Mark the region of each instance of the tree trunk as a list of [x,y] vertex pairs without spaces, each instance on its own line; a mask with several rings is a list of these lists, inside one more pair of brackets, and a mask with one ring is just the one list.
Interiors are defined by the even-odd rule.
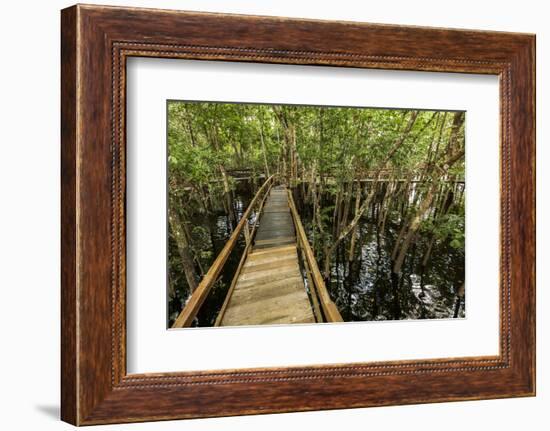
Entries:
[[268,164],[267,159],[267,154],[266,147],[263,135],[263,123],[260,123],[260,134],[262,149],[264,164],[267,178],[271,177]]
[[332,218],[333,234],[333,238],[337,238],[339,231],[338,220],[339,216],[339,212],[341,197],[341,190],[339,187],[335,200],[335,204]]
[[463,282],[460,287],[458,289],[456,295],[455,303],[455,307],[454,311],[453,318],[458,318],[462,301],[463,301],[465,293],[465,285]]
[[177,212],[172,205],[169,205],[169,226],[172,232],[173,238],[175,239],[189,289],[189,294],[192,294],[195,290],[198,284],[194,264],[186,234],[185,233],[182,222]]
[[345,227],[347,223],[348,219],[351,200],[351,199],[353,192],[353,185],[354,181],[352,179],[348,184],[344,186],[345,191],[344,200],[344,204],[341,218],[339,224],[340,225],[340,229]]
[[395,259],[393,266],[393,272],[400,274],[405,256],[410,244],[420,225],[423,217],[430,208],[430,206],[433,200],[434,192],[434,186],[431,186],[426,196],[422,202],[419,209],[413,218],[410,224],[407,232],[403,239],[400,250]]
[[[357,232],[357,225],[353,227],[351,234],[350,246],[348,259],[350,262],[354,260],[355,251],[355,247]],[[362,189],[361,182],[358,180],[356,190],[355,200],[354,217],[359,211],[360,205],[360,201]]]
[[331,265],[331,261],[333,250],[328,244],[325,244],[323,249],[324,257],[323,278],[324,276],[325,281],[329,280],[330,278],[331,271],[330,270]]
[[412,111],[407,125],[400,138],[396,140],[392,149],[386,156],[383,162],[378,167],[374,177],[376,179],[372,185],[372,189],[361,206],[358,212],[347,226],[339,232],[338,237],[334,240],[332,245],[329,250],[331,254],[343,239],[350,233],[357,224],[360,218],[368,208],[376,190],[380,173],[386,166],[396,152],[403,144],[410,133],[418,115],[418,111]]
[[169,270],[168,275],[168,296],[170,301],[174,299],[176,297],[176,293],[175,284],[172,276]]
[[233,230],[236,224],[236,218],[231,191],[228,179],[227,174],[224,167],[220,163],[219,168],[222,176],[224,191],[224,195],[226,210],[232,225],[230,230]]
[[392,311],[393,319],[398,320],[401,318],[400,295],[399,293],[401,280],[402,276],[400,273],[396,273],[392,271],[391,274],[392,298]]
[[385,229],[386,221],[389,210],[392,203],[391,199],[394,194],[396,189],[397,189],[397,185],[392,182],[388,183],[384,197],[381,203],[380,213],[378,219],[378,225],[380,232],[384,233]]
[[314,161],[311,168],[310,177],[309,187],[308,188],[306,200],[309,204],[313,202],[313,194],[317,192],[315,191],[316,187],[316,161]]
[[291,157],[292,167],[292,187],[295,187],[297,183],[297,153],[296,134],[296,130],[293,124],[291,127],[291,145],[292,153],[291,151],[292,159]]

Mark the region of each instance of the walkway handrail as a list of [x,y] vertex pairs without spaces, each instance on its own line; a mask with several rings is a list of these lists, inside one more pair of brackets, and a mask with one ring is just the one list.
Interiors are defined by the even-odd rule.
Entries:
[[306,270],[311,273],[311,277],[308,276],[308,280],[312,279],[314,287],[311,291],[311,296],[317,295],[327,322],[343,322],[342,317],[336,305],[331,299],[319,269],[314,255],[297,211],[295,205],[291,190],[289,188],[288,193],[288,199],[297,234],[298,243],[303,252],[307,266]]
[[248,218],[260,195],[269,189],[269,185],[273,182],[275,175],[271,175],[264,183],[258,191],[243,214],[235,229],[223,248],[183,308],[173,325],[172,328],[177,328],[190,327],[197,314],[222,270],[224,265],[237,242],[238,237],[248,223]]
[[252,246],[257,229],[264,204],[271,190],[273,183],[271,183],[268,187],[266,192],[263,197],[258,208],[256,217],[252,229],[248,235],[245,230],[245,234],[247,238],[247,242],[239,263],[232,280],[231,284],[215,322],[214,326],[220,326],[228,306],[242,269],[252,248]]

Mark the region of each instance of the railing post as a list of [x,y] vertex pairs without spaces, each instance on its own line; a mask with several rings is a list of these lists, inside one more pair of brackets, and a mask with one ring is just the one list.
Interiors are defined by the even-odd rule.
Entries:
[[252,248],[252,242],[255,236],[256,230],[259,222],[259,218],[262,212],[263,207],[272,186],[272,182],[267,186],[267,190],[265,191],[258,208],[257,213],[252,230],[249,234],[249,238],[236,271],[233,277],[231,284],[221,308],[216,319],[214,326],[220,326],[222,322],[231,297],[238,280],[240,273],[249,253]]
[[247,222],[244,227],[244,233],[246,245],[249,245],[250,243],[250,235],[249,226],[248,222]]
[[[309,288],[312,301],[313,309],[317,322],[320,323],[324,322],[323,316],[321,312],[319,301],[317,295],[317,290],[314,283],[307,260],[305,253],[302,247],[299,247],[304,265]],[[300,244],[300,241],[297,242]]]
[[312,251],[296,208],[292,194],[289,189],[288,194],[288,198],[289,204],[294,221],[297,235],[302,246],[302,251],[305,255],[305,260],[308,264],[311,273],[310,274],[325,316],[327,322],[342,322],[343,320],[337,307],[331,299],[323,279]]

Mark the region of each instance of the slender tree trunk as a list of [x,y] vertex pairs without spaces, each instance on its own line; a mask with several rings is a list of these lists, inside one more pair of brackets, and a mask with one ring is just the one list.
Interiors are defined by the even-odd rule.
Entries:
[[173,277],[170,273],[170,271],[168,271],[168,296],[170,301],[176,297],[176,292],[175,285]]
[[267,154],[266,147],[263,134],[263,123],[260,123],[260,134],[262,149],[264,164],[267,178],[271,176],[267,160]]
[[306,200],[309,204],[313,202],[313,194],[316,193],[316,167],[317,161],[315,160],[312,165],[310,175],[310,179]]
[[[227,214],[232,225],[231,229],[233,229],[236,223],[236,218],[233,205],[231,191],[229,183],[228,178],[224,165],[222,163],[218,163],[218,168],[221,174],[224,191],[224,207]],[[218,125],[215,123],[211,123],[209,128],[205,126],[205,132],[210,143],[216,153],[220,153],[221,150],[219,141],[218,130]]]
[[224,195],[226,210],[232,225],[231,230],[235,228],[236,222],[236,217],[234,209],[233,200],[231,190],[229,183],[227,174],[224,167],[220,163],[219,168],[222,176],[224,191]]
[[464,149],[453,150],[453,143],[456,139],[459,129],[464,120],[464,113],[460,112],[455,114],[448,145],[446,151],[447,156],[442,163],[434,165],[434,169],[427,176],[433,181],[420,205],[418,210],[410,223],[406,234],[400,247],[400,251],[396,256],[393,265],[393,272],[400,273],[404,258],[413,237],[418,229],[423,218],[429,210],[433,201],[438,184],[435,180],[435,177],[438,173],[440,178],[444,178],[449,170],[464,154]]
[[386,219],[392,205],[392,198],[395,193],[397,189],[397,183],[390,182],[387,186],[385,194],[380,206],[380,213],[378,219],[378,224],[380,232],[385,232]]
[[292,167],[293,181],[292,186],[295,187],[297,183],[298,178],[297,171],[297,151],[296,134],[296,130],[294,126],[295,125],[292,125],[291,130],[291,139],[292,159],[291,157]]
[[192,294],[195,290],[197,286],[197,277],[186,233],[185,232],[182,221],[173,205],[169,205],[169,225],[174,239],[175,239],[185,275],[189,289],[189,293]]
[[191,145],[196,148],[196,142],[194,130],[193,128],[191,119],[187,110],[186,110],[184,115],[186,124],[187,125],[187,129],[190,136]]
[[302,167],[301,173],[302,173],[301,183],[302,201],[302,203],[306,202],[307,193],[306,192],[306,171],[305,167]]
[[410,224],[407,232],[403,239],[400,249],[393,264],[393,272],[397,273],[401,273],[402,265],[407,251],[413,238],[421,224],[422,219],[429,209],[433,200],[434,192],[434,187],[431,186],[426,196],[422,202],[418,211],[413,218]]
[[[354,260],[355,250],[355,246],[357,234],[357,224],[352,229],[351,236],[349,254],[348,259],[350,262]],[[356,188],[355,200],[354,215],[358,213],[360,208],[360,202],[362,191],[362,186],[360,181],[358,181]]]
[[325,280],[326,281],[330,279],[332,254],[334,250],[327,244],[325,244],[323,249],[324,259],[323,276]]
[[408,229],[408,224],[403,221],[399,232],[392,250],[391,259],[393,261],[395,261],[397,254],[399,250],[399,246]]
[[397,320],[401,319],[400,293],[400,287],[402,276],[401,274],[392,271],[391,274],[392,298],[392,311],[393,319]]
[[242,166],[244,165],[243,156],[238,147],[236,142],[232,139],[230,140],[230,144],[233,149],[233,151],[235,155],[235,161],[237,165],[238,166]]
[[[337,239],[332,242],[332,245],[326,247],[325,258],[325,264],[324,266],[325,270],[330,267],[330,262],[332,254],[340,243],[357,225],[361,217],[364,213],[368,207],[374,195],[375,187],[373,187],[363,202],[358,211],[355,215],[353,219],[340,233]],[[325,272],[325,277],[328,277],[328,272]]]
[[341,190],[339,187],[337,193],[335,200],[335,204],[333,212],[332,220],[333,232],[333,238],[337,238],[339,230],[338,222],[339,216],[339,212],[341,197]]
[[353,229],[357,224],[360,218],[368,208],[376,191],[378,180],[380,173],[398,150],[403,144],[410,133],[418,115],[418,111],[412,111],[405,129],[398,140],[396,140],[393,147],[386,156],[384,160],[377,169],[374,177],[375,181],[372,185],[372,189],[365,199],[358,212],[347,226],[341,230],[337,238],[333,242],[333,243],[329,249],[330,254],[334,251],[339,244]]
[[463,301],[465,294],[465,285],[463,282],[460,287],[458,289],[456,295],[454,312],[453,316],[454,318],[458,318],[462,301]]
[[353,184],[354,182],[352,178],[345,187],[344,204],[342,214],[339,225],[340,225],[340,229],[345,227],[348,221],[349,212],[351,200],[351,198],[353,194]]

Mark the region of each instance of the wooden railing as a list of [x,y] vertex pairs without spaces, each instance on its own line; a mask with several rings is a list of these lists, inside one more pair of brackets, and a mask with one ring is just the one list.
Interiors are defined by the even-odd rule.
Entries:
[[232,294],[238,280],[240,273],[249,253],[250,253],[259,222],[260,216],[262,212],[264,204],[270,192],[273,182],[268,187],[264,195],[256,212],[257,216],[256,217],[251,232],[247,224],[244,230],[245,234],[246,246],[234,275],[229,289],[227,293],[223,304],[216,319],[214,326],[220,326],[224,316]]
[[[310,284],[310,294],[312,301],[312,307],[318,322],[326,321],[327,322],[344,322],[336,305],[331,299],[318,266],[296,208],[290,188],[288,191],[288,198],[289,204],[296,229],[298,247],[301,251],[302,255],[302,260],[304,264],[309,286]],[[324,315],[324,320],[319,309],[321,308]]]
[[260,200],[262,205],[273,183],[275,176],[271,175],[264,183],[258,191],[243,214],[235,229],[223,248],[189,299],[172,326],[172,328],[190,327],[192,323],[214,284],[217,280],[230,254],[237,242],[239,236],[243,230],[245,235],[248,251],[251,238],[249,227],[248,218],[254,207]]

